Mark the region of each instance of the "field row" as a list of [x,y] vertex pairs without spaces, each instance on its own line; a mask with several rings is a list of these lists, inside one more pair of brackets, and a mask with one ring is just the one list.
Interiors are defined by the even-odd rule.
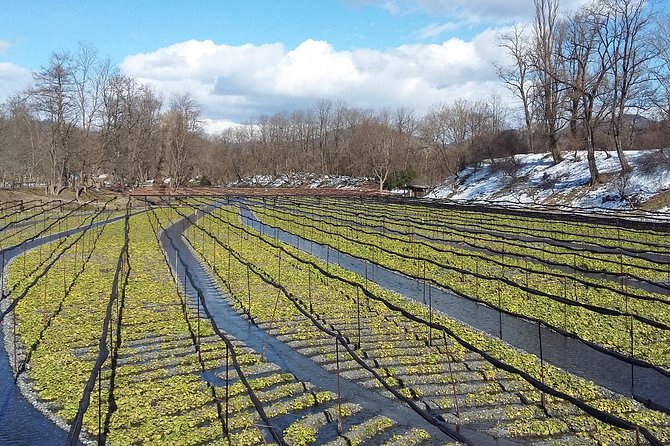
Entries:
[[[541,357],[518,351],[502,341],[471,328],[432,307],[431,292],[439,286],[560,328],[662,368],[667,367],[667,295],[649,290],[608,289],[607,280],[575,274],[556,284],[556,268],[523,259],[522,242],[502,262],[493,252],[505,244],[496,234],[521,224],[518,218],[478,220],[479,230],[497,230],[480,238],[481,252],[435,234],[436,229],[413,224],[418,218],[459,227],[466,224],[467,214],[457,218],[434,210],[402,205],[389,206],[324,199],[328,206],[310,199],[213,203],[192,197],[109,213],[103,206],[45,210],[40,203],[0,206],[1,239],[6,248],[77,226],[81,231],[29,250],[13,250],[0,307],[2,326],[14,375],[37,399],[42,411],[64,422],[70,432],[70,442],[122,444],[279,444],[380,445],[495,444],[501,440],[524,444],[662,444],[670,442],[670,417],[547,364]],[[424,303],[376,285],[370,278],[309,254],[306,241],[397,271],[424,284]],[[291,348],[291,358],[265,355],[268,344],[281,343]],[[277,239],[281,230],[304,237],[302,248]],[[635,231],[626,250],[650,245],[651,239]],[[658,282],[660,278],[639,265],[625,273]],[[547,248],[544,260],[558,259],[568,247]],[[559,228],[566,240],[588,229]],[[633,338],[633,350],[615,335],[618,331]],[[527,224],[527,230],[540,237],[543,229]],[[391,212],[405,219],[393,227]],[[598,244],[606,244],[611,234],[603,232]],[[104,224],[111,216],[124,218]]]

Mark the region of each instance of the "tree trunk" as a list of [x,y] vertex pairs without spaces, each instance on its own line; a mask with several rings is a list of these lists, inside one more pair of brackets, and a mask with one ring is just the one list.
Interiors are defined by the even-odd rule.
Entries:
[[618,131],[614,130],[614,138],[615,146],[618,158],[622,169],[622,173],[629,173],[632,169],[627,161],[621,142],[621,138]]
[[563,159],[560,149],[557,142],[556,133],[550,130],[549,137],[549,143],[550,149],[554,163],[557,164],[564,160]]
[[570,134],[573,140],[573,144],[577,140],[578,132],[578,117],[579,103],[579,99],[571,99],[571,109],[570,113],[569,124]]
[[534,141],[532,133],[532,119],[527,101],[524,100],[524,112],[525,120],[527,135],[527,140],[529,147],[530,154],[535,152],[534,147]]
[[597,168],[595,157],[595,149],[593,135],[593,129],[589,126],[587,126],[587,157],[589,170],[591,179],[590,180],[590,186],[594,186],[600,183],[601,181],[600,175]]

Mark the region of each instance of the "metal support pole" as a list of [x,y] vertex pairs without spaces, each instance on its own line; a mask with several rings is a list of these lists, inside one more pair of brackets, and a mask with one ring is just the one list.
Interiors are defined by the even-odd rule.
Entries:
[[337,337],[335,338],[336,348],[336,358],[337,380],[337,387],[338,409],[338,435],[342,435],[342,419],[341,398],[340,377],[339,354],[339,343]]

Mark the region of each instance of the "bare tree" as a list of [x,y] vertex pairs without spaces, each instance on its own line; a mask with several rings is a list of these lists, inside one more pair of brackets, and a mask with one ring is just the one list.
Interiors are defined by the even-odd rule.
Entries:
[[322,174],[331,172],[332,157],[331,148],[328,142],[329,133],[330,133],[334,105],[332,101],[326,99],[322,99],[317,102],[315,111],[316,115],[318,152],[320,156],[320,169]]
[[647,107],[642,102],[645,98],[649,81],[649,64],[657,55],[647,35],[651,22],[651,11],[646,0],[602,0],[604,8],[601,12],[601,25],[598,32],[603,50],[604,64],[608,69],[611,82],[611,95],[610,126],[619,160],[624,174],[631,170],[625,156],[622,135],[626,114]]
[[356,130],[353,139],[354,144],[364,156],[369,169],[377,180],[380,192],[382,191],[385,183],[394,167],[393,161],[397,151],[398,145],[398,135],[396,130],[392,126],[390,118],[390,113],[387,109],[377,115],[370,113],[365,116]]
[[33,184],[41,178],[40,166],[43,160],[42,136],[37,119],[33,116],[25,97],[17,94],[7,99],[5,103],[0,105],[0,186],[7,184]]
[[526,136],[530,152],[534,152],[533,127],[533,117],[531,109],[531,104],[533,92],[532,73],[532,61],[530,44],[524,26],[516,25],[507,33],[503,34],[498,37],[498,45],[506,51],[513,61],[513,64],[509,66],[497,66],[496,69],[500,78],[508,89],[521,101],[523,112],[526,131]]
[[191,157],[195,155],[195,136],[200,133],[200,108],[196,101],[188,94],[172,96],[168,110],[162,118],[163,145],[168,174],[171,179],[173,187],[184,186],[188,182],[192,170]]
[[407,171],[411,169],[410,165],[413,157],[416,146],[416,134],[418,122],[413,109],[406,107],[398,107],[393,114],[393,127],[396,131],[398,135],[398,147],[400,152],[401,162],[401,169]]
[[651,68],[652,76],[657,88],[651,99],[661,119],[670,122],[670,16],[659,16],[655,28],[655,34],[652,42],[657,55],[655,62]]
[[101,129],[99,133],[100,145],[103,155],[101,164],[107,167],[109,173],[121,183],[129,182],[136,183],[158,176],[159,166],[164,160],[160,145],[159,136],[160,110],[163,102],[151,87],[140,84],[132,78],[122,75],[113,75],[105,85],[103,93],[103,105],[101,115]]
[[70,146],[72,132],[77,122],[74,73],[72,67],[72,56],[68,53],[53,53],[50,57],[48,65],[37,72],[33,73],[34,86],[29,93],[32,100],[32,105],[38,114],[38,117],[46,122],[46,129],[48,144],[49,175],[47,182],[47,193],[53,195],[59,194],[63,188],[68,186],[71,151]]
[[606,105],[607,101],[602,98],[606,84],[608,69],[607,60],[603,57],[604,47],[598,35],[602,22],[602,15],[599,9],[599,5],[593,5],[584,8],[572,17],[569,23],[564,42],[565,46],[564,57],[568,59],[568,63],[577,67],[574,78],[567,78],[563,80],[579,99],[581,119],[584,129],[588,163],[592,186],[602,181],[595,162],[595,130],[601,123],[604,116],[609,109]]
[[90,185],[95,183],[95,176],[100,170],[104,157],[102,146],[98,137],[101,128],[103,116],[104,94],[107,83],[114,77],[115,69],[109,60],[99,60],[97,50],[86,44],[80,42],[78,52],[74,54],[72,63],[76,110],[78,117],[78,126],[75,135],[76,145],[73,149],[73,163],[76,167],[75,183],[79,180],[83,187],[76,189],[78,193]]
[[562,90],[558,74],[557,41],[556,37],[558,21],[559,0],[534,0],[535,7],[533,64],[538,80],[538,91],[537,98],[540,103],[540,118],[554,162],[558,163],[563,159],[558,144],[558,132],[560,128],[559,116],[562,99]]

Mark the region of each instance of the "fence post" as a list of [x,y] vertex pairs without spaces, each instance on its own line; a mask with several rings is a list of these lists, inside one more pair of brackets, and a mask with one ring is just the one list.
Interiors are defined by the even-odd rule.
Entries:
[[337,381],[337,388],[338,410],[338,435],[342,435],[342,417],[341,400],[340,377],[339,354],[339,343],[337,337],[335,337],[336,349],[336,359]]

